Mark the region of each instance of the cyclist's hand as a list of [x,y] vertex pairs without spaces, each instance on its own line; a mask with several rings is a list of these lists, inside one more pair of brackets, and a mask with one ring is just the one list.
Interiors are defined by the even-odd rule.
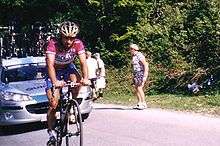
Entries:
[[65,81],[61,80],[62,81],[58,80],[52,85],[56,88],[61,87],[62,87],[66,84]]
[[91,84],[90,80],[86,79],[81,79],[81,84],[84,85],[90,85]]

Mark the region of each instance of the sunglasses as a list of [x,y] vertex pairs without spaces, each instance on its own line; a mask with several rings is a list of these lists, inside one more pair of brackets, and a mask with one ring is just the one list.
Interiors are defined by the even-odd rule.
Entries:
[[63,38],[68,40],[72,40],[76,38],[75,37],[71,37],[62,35]]

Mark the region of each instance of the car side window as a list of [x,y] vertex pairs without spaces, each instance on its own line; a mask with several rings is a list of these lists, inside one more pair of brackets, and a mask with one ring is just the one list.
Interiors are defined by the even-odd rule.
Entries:
[[30,64],[26,64],[28,65],[18,66],[10,66],[6,68],[3,69],[1,76],[1,81],[5,83],[21,81],[33,80],[45,78],[46,74],[47,74],[47,70],[45,66],[46,65]]
[[1,69],[1,81],[4,83],[8,82],[7,81],[7,79],[5,75],[5,68],[1,67],[0,71]]
[[37,72],[37,78],[45,78],[47,74],[47,70],[46,66],[39,66]]
[[17,76],[20,81],[28,80],[32,80],[35,79],[35,78],[37,74],[37,67],[35,66],[25,66],[23,67],[22,67],[18,69],[17,70]]
[[17,72],[16,69],[11,69],[13,70],[5,70],[5,78],[4,76],[5,82],[10,82],[14,80],[15,77],[16,79],[17,75],[16,76]]

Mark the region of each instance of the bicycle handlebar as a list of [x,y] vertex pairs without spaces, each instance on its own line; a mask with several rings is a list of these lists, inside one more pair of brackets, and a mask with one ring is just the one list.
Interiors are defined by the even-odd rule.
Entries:
[[0,29],[9,29],[9,27],[0,27]]
[[81,83],[77,83],[72,81],[67,81],[64,86],[60,87],[55,87],[53,84],[51,88],[54,92],[55,89],[60,89],[64,87],[68,87],[72,88],[83,85]]
[[68,87],[72,88],[83,85],[80,83],[73,82],[71,81],[67,81],[65,85],[64,86],[64,87]]
[[74,82],[70,81],[67,81],[65,85],[62,87],[55,87],[53,84],[51,88],[50,88],[52,92],[52,96],[54,97],[54,93],[55,89],[60,89],[64,87],[74,88],[74,87],[82,85],[79,83]]
[[91,86],[92,85],[91,82],[87,85],[81,84],[83,83],[79,83],[72,81],[67,81],[63,87],[57,87],[56,88],[53,84],[51,88],[52,92],[52,96],[54,96],[54,93],[55,89],[62,89],[64,87],[75,88],[73,87],[86,86]]

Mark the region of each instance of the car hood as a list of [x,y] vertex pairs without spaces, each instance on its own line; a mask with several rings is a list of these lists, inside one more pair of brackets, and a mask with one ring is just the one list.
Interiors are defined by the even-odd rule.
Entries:
[[13,88],[15,92],[16,91],[17,91],[30,95],[30,96],[45,95],[45,90],[46,84],[44,80],[42,79],[38,80],[34,80],[26,81],[15,82],[12,82],[8,84],[9,88]]
[[2,83],[1,81],[0,86],[0,91],[4,91],[16,93],[22,94],[26,94],[18,89],[14,88],[8,84]]

